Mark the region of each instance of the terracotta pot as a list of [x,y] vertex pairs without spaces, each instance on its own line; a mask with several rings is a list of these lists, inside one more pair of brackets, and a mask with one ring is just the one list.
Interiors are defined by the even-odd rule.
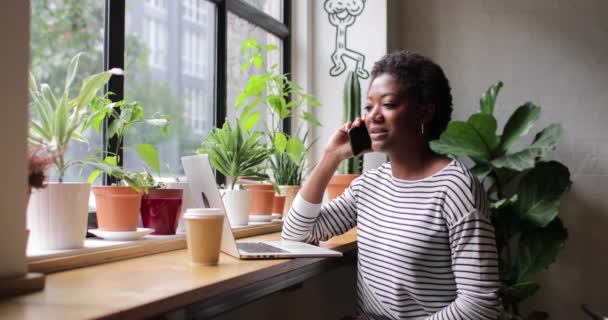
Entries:
[[329,202],[336,198],[340,196],[344,191],[352,182],[354,180],[360,176],[360,174],[335,174],[331,179],[328,186],[327,190]]
[[281,218],[285,219],[292,205],[292,203],[295,198],[301,187],[300,185],[282,185],[284,186],[279,186],[280,194],[286,196],[283,213],[283,217]]
[[179,220],[182,203],[182,197],[149,197],[143,197],[141,201],[141,210],[142,224],[144,228],[151,228],[155,230],[150,234],[159,235],[170,235],[175,234]]
[[285,205],[286,196],[284,195],[277,195],[275,194],[273,202],[273,206],[272,213],[275,214],[280,214],[282,215],[284,211]]
[[245,190],[250,190],[252,193],[252,200],[250,210],[250,215],[271,215],[273,207],[274,191],[272,184],[244,184],[243,186]]
[[90,191],[90,183],[46,183],[44,188],[32,190],[27,209],[27,226],[30,230],[29,242],[32,249],[41,250],[55,250],[83,248],[87,228],[88,206]]
[[140,208],[143,192],[139,192],[128,186],[93,186],[92,188],[96,201],[96,208],[98,228],[104,231],[136,231],[137,227]]

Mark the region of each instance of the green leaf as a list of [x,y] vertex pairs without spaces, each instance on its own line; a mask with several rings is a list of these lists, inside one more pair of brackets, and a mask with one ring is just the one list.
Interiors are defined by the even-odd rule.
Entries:
[[76,72],[78,68],[79,58],[85,53],[81,52],[77,54],[71,59],[71,60],[68,66],[68,69],[66,75],[66,80],[64,90],[64,94],[67,95],[69,91],[69,89],[76,75]]
[[312,107],[320,107],[321,105],[322,104],[318,101],[313,99],[309,99],[308,101],[308,105]]
[[105,163],[110,165],[111,166],[117,166],[117,157],[115,156],[107,156],[104,160]]
[[495,108],[495,103],[499,92],[503,85],[503,84],[500,80],[499,82],[491,86],[487,90],[482,96],[480,100],[480,109],[482,113],[492,115]]
[[291,160],[297,163],[301,161],[306,149],[303,143],[299,138],[295,137],[291,137],[288,141],[286,146],[286,150]]
[[88,176],[87,183],[91,184],[95,183],[94,182],[97,178],[102,172],[101,170],[95,170]]
[[569,169],[557,161],[551,161],[549,162],[540,162],[530,171],[525,175],[519,184],[517,192],[518,200],[515,205],[515,209],[519,216],[539,226],[544,226],[548,224],[557,216],[562,195],[568,190],[571,184]]
[[496,120],[491,114],[478,113],[472,115],[468,120],[468,122],[477,132],[486,145],[487,149],[491,154],[494,150],[498,144],[498,139],[496,135],[496,129],[497,125]]
[[457,156],[468,156],[475,159],[486,160],[490,159],[490,151],[476,129],[469,122],[455,121],[451,121],[439,140],[431,141],[430,146],[432,150],[438,153]]
[[156,150],[151,144],[141,144],[136,147],[136,151],[141,159],[153,170],[160,176],[160,164],[158,152]]
[[511,116],[505,125],[499,146],[500,155],[506,153],[511,146],[522,136],[526,134],[538,118],[540,115],[541,108],[530,102],[527,102],[516,110]]
[[526,170],[533,167],[537,159],[542,158],[549,152],[555,150],[562,134],[562,127],[558,124],[552,124],[547,127],[537,134],[532,144],[527,148],[521,151],[494,159],[491,163],[495,168],[508,168],[519,171]]
[[270,44],[267,44],[266,47],[266,51],[269,52],[273,51],[278,50],[278,46]]
[[478,164],[471,169],[471,171],[477,178],[482,183],[487,176],[492,171],[492,167],[490,165],[484,164]]
[[260,112],[256,111],[254,112],[252,112],[247,118],[243,124],[243,131],[247,132],[248,131],[256,125],[259,120],[261,116]]
[[275,149],[280,153],[284,152],[286,148],[287,144],[287,138],[284,133],[280,132],[276,132],[278,133],[275,133],[274,144]]
[[321,124],[312,113],[306,112],[304,111],[302,114],[302,118],[310,124],[316,126],[321,126]]
[[241,54],[245,54],[248,48],[249,49],[253,49],[257,47],[258,45],[255,39],[256,38],[251,37],[249,38],[248,38],[243,42],[241,50]]
[[518,282],[522,282],[527,281],[539,272],[546,271],[551,264],[555,262],[557,256],[567,240],[568,234],[559,218],[554,220],[546,228],[536,228],[522,234],[519,243],[520,258],[518,262]]
[[261,68],[263,64],[263,59],[260,55],[256,55],[253,60],[253,62],[256,68]]
[[241,73],[245,70],[251,65],[251,61],[249,60],[246,61],[246,62],[241,65],[240,70]]
[[112,69],[112,70],[99,73],[88,77],[84,79],[81,89],[77,98],[77,110],[89,104],[96,95],[99,90],[109,81],[110,77],[114,74],[120,74],[121,70],[119,69]]
[[526,282],[521,282],[509,287],[502,291],[503,303],[508,304],[518,303],[530,297],[536,293],[540,288],[538,284],[528,281],[524,281]]

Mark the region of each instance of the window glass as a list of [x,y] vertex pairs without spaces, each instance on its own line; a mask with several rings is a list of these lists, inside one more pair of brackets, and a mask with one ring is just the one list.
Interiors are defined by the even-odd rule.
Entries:
[[133,128],[125,137],[124,150],[124,163],[126,168],[141,170],[143,165],[133,148],[137,145],[147,143],[154,145],[159,153],[160,157],[162,176],[179,175],[183,174],[180,156],[193,154],[214,124],[215,77],[213,68],[215,59],[215,26],[216,8],[213,3],[203,0],[169,1],[149,0],[127,0],[125,52],[125,98],[140,101],[147,118],[158,113],[170,116],[171,124],[167,133],[163,134],[159,128],[141,125]]
[[247,3],[258,9],[263,11],[269,15],[282,22],[283,22],[283,0],[243,0]]
[[[78,71],[70,90],[70,97],[75,97],[79,91],[84,78],[103,70],[104,15],[105,15],[104,1],[90,0],[31,0],[31,6],[30,71],[38,81],[38,85],[46,82],[56,95],[61,95],[64,88],[68,63],[77,54],[81,52],[85,53],[80,59]],[[91,129],[83,135],[88,139],[89,145],[72,140],[68,147],[65,156],[66,161],[84,160],[93,150],[100,150],[102,146],[101,133],[97,133]],[[65,182],[84,182],[91,170],[86,168],[80,174],[81,166],[72,166],[67,171],[64,177]],[[32,107],[29,114],[35,122],[39,117]],[[51,179],[56,180],[57,174],[53,171]]]
[[[252,37],[261,45],[264,46],[269,44],[276,45],[280,49],[268,52],[265,63],[267,67],[277,64],[279,65],[278,72],[282,71],[282,41],[277,37],[231,13],[228,13],[227,54],[227,116],[230,122],[234,122],[238,115],[235,109],[235,104],[236,98],[242,91],[245,87],[250,76],[254,74],[259,74],[263,72],[253,66],[241,72],[241,65],[247,60],[241,50],[242,44],[247,38]],[[257,130],[264,130],[264,123],[271,120],[266,116],[268,111],[264,105],[260,105],[258,110],[262,111],[262,115],[256,127]]]

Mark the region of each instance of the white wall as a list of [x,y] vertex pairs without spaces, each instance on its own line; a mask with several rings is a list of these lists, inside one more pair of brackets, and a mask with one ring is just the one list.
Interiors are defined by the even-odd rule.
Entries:
[[443,67],[452,85],[455,105],[454,118],[463,119],[478,109],[479,95],[492,83],[501,80],[505,83],[497,105],[498,120],[502,125],[517,106],[529,100],[541,105],[543,109],[540,122],[531,130],[532,134],[549,123],[562,123],[565,133],[554,157],[570,168],[574,185],[563,203],[560,214],[569,230],[570,238],[557,263],[541,279],[541,290],[525,307],[531,310],[536,308],[550,312],[552,319],[585,319],[580,310],[580,303],[588,303],[607,314],[608,257],[606,253],[608,222],[608,120],[608,21],[608,0],[544,0],[528,1],[470,0],[464,1],[442,0],[389,1],[389,49],[408,49],[430,56]]
[[0,114],[2,121],[0,128],[0,144],[2,152],[0,159],[0,168],[2,168],[2,184],[0,188],[0,225],[2,229],[0,233],[0,278],[19,275],[26,273],[25,254],[25,222],[27,183],[26,140],[28,115],[27,102],[27,76],[29,60],[29,1],[15,0],[6,0],[0,6],[0,39],[2,39],[2,55],[0,59],[0,69],[2,73],[0,80],[0,95],[1,99]]
[[[317,143],[310,152],[310,158],[314,164],[320,159],[325,146],[328,140],[338,127],[343,124],[342,119],[343,108],[342,97],[344,83],[348,70],[354,71],[355,63],[349,59],[345,59],[348,66],[347,71],[337,77],[330,76],[329,71],[332,66],[331,58],[335,45],[335,27],[328,21],[328,16],[323,7],[324,1],[294,1],[294,43],[293,47],[294,57],[294,76],[296,81],[307,81],[308,89],[322,103],[321,107],[312,110],[323,126],[312,131],[314,137],[320,137]],[[370,73],[374,62],[384,55],[387,51],[386,24],[387,26],[386,0],[368,0],[365,4],[365,8],[361,14],[347,32],[347,47],[366,55],[365,68]],[[383,155],[379,154],[365,155],[365,169],[377,167],[387,158]],[[370,78],[366,80],[361,80],[362,94],[365,98]]]

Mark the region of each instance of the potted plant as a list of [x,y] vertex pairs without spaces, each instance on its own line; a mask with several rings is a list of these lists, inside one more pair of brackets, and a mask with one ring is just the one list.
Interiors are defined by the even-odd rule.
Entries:
[[248,225],[251,202],[251,191],[237,188],[237,179],[242,178],[257,181],[262,181],[268,179],[261,166],[267,159],[268,152],[266,144],[262,141],[263,135],[259,132],[242,130],[238,120],[233,128],[227,120],[221,128],[214,128],[203,141],[197,153],[207,153],[213,167],[229,179],[230,187],[221,191],[226,210],[230,223],[234,226]]
[[63,249],[83,247],[86,232],[90,186],[88,183],[67,183],[63,181],[65,170],[77,162],[65,158],[65,152],[71,142],[75,140],[86,142],[83,132],[83,124],[88,113],[88,109],[91,103],[113,74],[120,74],[122,70],[114,69],[93,75],[84,79],[81,88],[76,97],[70,97],[70,90],[77,71],[80,58],[82,54],[78,54],[69,62],[66,80],[61,96],[56,96],[50,86],[46,84],[38,84],[34,76],[30,75],[29,91],[31,98],[31,107],[38,116],[30,121],[30,134],[29,141],[33,148],[45,145],[57,150],[58,154],[53,163],[58,176],[58,182],[48,182],[43,189],[33,189],[28,207],[28,223],[31,231],[30,246],[36,249]]
[[556,161],[544,161],[543,157],[556,148],[562,132],[561,125],[551,124],[536,134],[531,144],[522,150],[510,153],[510,148],[528,132],[540,115],[541,108],[529,102],[518,107],[508,120],[500,136],[496,135],[497,123],[493,113],[497,96],[502,86],[500,81],[487,90],[480,100],[481,112],[473,114],[467,121],[451,121],[439,140],[432,141],[430,145],[435,152],[470,158],[474,164],[472,171],[484,185],[491,207],[491,218],[495,228],[501,286],[500,294],[503,307],[502,319],[546,319],[549,315],[541,311],[535,311],[525,317],[520,314],[519,304],[537,292],[540,287],[534,280],[535,275],[546,270],[556,259],[568,236],[567,231],[558,215],[561,198],[570,188],[571,182],[568,168]]
[[144,228],[150,228],[156,230],[150,234],[159,235],[171,235],[176,233],[182,206],[182,201],[183,189],[179,188],[168,188],[167,184],[157,181],[147,169],[144,179],[148,193],[143,196],[141,202],[141,212],[142,224]]
[[[32,189],[42,189],[46,187],[45,180],[48,178],[47,173],[57,158],[62,155],[62,151],[58,150],[54,150],[43,142],[40,142],[35,145],[29,147],[28,152],[28,204]],[[26,249],[30,230],[26,227]]]
[[[103,158],[103,153],[96,152],[82,163],[95,169],[90,175],[88,180],[91,184],[102,172],[117,179],[119,184],[110,186],[93,186],[92,190],[95,196],[96,204],[96,212],[99,229],[103,231],[136,231],[141,204],[142,195],[148,192],[146,181],[147,173],[137,172],[132,172],[118,166],[120,162],[118,148]],[[168,118],[157,114],[151,119],[144,118],[144,111],[139,102],[135,101],[128,102],[123,100],[118,102],[113,102],[106,98],[98,98],[92,105],[92,111],[85,124],[85,128],[92,127],[100,132],[104,118],[108,118],[112,120],[106,131],[106,140],[116,135],[117,141],[117,148],[121,145],[127,130],[137,124],[147,124],[160,127],[165,133],[169,124]],[[156,172],[160,173],[159,157],[155,148],[149,144],[142,144],[135,147],[136,152],[143,161]]]
[[[363,164],[363,154],[346,160],[341,163],[337,173],[332,177],[329,183],[327,191],[329,200],[331,201],[340,195],[351,183],[354,180],[361,175]],[[361,96],[360,83],[358,77],[354,72],[350,71],[347,76],[344,86],[343,101],[343,123],[354,120],[361,115]]]
[[[296,117],[303,120],[296,132],[301,133],[302,125],[306,123],[311,126],[320,126],[319,122],[312,113],[302,110],[306,106],[317,107],[321,104],[311,95],[304,92],[300,86],[289,80],[288,74],[277,73],[278,64],[265,69],[262,74],[254,74],[249,78],[246,86],[236,99],[235,109],[241,112],[239,119],[243,124],[244,129],[248,130],[256,125],[260,118],[260,112],[255,108],[261,104],[265,105],[271,116],[271,127],[266,129],[265,133],[271,147],[269,160],[275,186],[275,191],[286,196],[284,213],[290,209],[292,200],[299,190],[306,173],[306,153],[316,140],[314,140],[305,148],[305,142],[308,135],[308,130],[304,131],[301,139],[299,134],[291,135],[282,132],[282,124],[285,119]],[[249,38],[242,44],[242,51],[245,55],[246,61],[241,67],[242,71],[252,66],[259,70],[264,67],[264,57],[270,52],[278,48],[273,45],[262,46],[253,38]]]

